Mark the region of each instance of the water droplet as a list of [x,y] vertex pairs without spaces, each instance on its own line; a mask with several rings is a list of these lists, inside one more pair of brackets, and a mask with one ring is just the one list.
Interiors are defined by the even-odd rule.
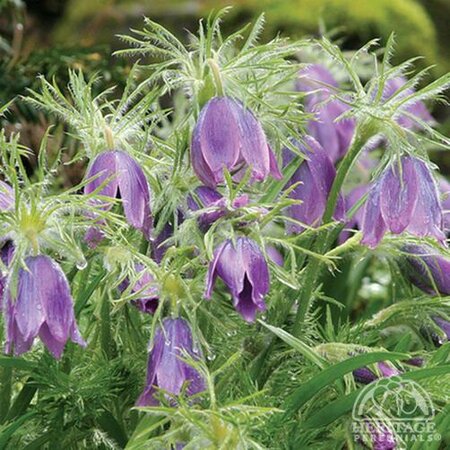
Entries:
[[87,263],[86,259],[82,258],[84,259],[77,261],[76,266],[78,270],[83,270],[87,267]]
[[209,361],[214,361],[216,357],[216,355],[211,353],[211,354],[208,355],[207,358]]

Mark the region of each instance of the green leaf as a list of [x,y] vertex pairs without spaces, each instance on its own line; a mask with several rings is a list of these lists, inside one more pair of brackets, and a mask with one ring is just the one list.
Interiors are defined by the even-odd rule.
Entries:
[[322,368],[328,364],[327,361],[314,351],[314,350],[304,343],[290,334],[280,328],[269,325],[263,321],[259,320],[262,325],[267,328],[285,342],[300,353],[306,358],[313,363],[317,365]]
[[27,421],[33,417],[38,413],[34,412],[31,412],[22,416],[12,423],[3,429],[0,433],[0,450],[5,449],[7,444],[9,440],[16,431]]
[[[363,387],[342,398],[328,404],[318,412],[309,418],[302,426],[306,429],[320,428],[328,425],[351,411],[355,402],[365,387]],[[411,380],[418,380],[436,376],[446,375],[450,373],[450,365],[446,365],[433,368],[422,369],[402,374],[395,377],[381,379],[376,382],[372,383],[374,394],[377,390],[380,391],[377,387],[383,387],[389,384],[392,379]]]
[[379,352],[374,352],[355,356],[325,369],[313,378],[304,384],[293,393],[285,402],[285,408],[288,414],[293,414],[322,389],[328,386],[332,383],[346,374],[354,370],[380,361],[404,359],[408,359],[408,355],[403,353]]
[[0,367],[13,368],[24,370],[30,370],[30,371],[34,370],[37,366],[35,362],[28,361],[21,358],[12,357],[8,356],[1,356],[0,354]]

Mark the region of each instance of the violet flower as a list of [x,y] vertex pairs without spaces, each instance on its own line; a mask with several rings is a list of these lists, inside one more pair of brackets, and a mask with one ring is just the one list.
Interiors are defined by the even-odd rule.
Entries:
[[243,175],[247,167],[251,167],[251,181],[262,181],[270,175],[276,178],[281,178],[275,157],[268,143],[261,125],[250,110],[246,108],[239,102],[229,97],[214,97],[203,107],[193,133],[191,148],[191,157],[193,169],[202,182],[207,186],[214,187],[220,183],[224,182],[224,167],[237,178]]
[[395,234],[400,234],[405,231],[420,237],[433,236],[440,242],[445,242],[445,236],[442,230],[442,210],[435,181],[427,165],[419,159],[409,156],[403,156],[400,161],[401,170],[398,163],[394,163],[387,167],[381,176],[373,183],[366,202],[362,230],[363,237],[361,243],[371,248],[375,248],[383,237],[387,230]]
[[[131,304],[144,313],[150,314],[154,314],[159,304],[159,291],[157,287],[154,283],[154,279],[151,273],[140,263],[135,263],[135,269],[139,276],[131,288],[132,293],[139,293],[139,298],[131,301]],[[130,285],[130,280],[127,278],[122,281],[118,287],[119,290],[122,294]]]
[[[304,143],[293,142],[297,148],[306,158],[290,179],[286,186],[286,190],[295,184],[296,186],[288,193],[289,198],[301,201],[301,203],[292,205],[288,208],[287,213],[290,217],[303,224],[314,227],[320,225],[324,214],[328,198],[336,173],[334,166],[321,145],[313,138],[309,136],[305,136]],[[335,220],[341,220],[344,216],[344,203],[343,198],[339,196],[334,216]],[[286,230],[290,233],[301,233],[305,228],[300,224],[288,222]],[[283,166],[287,166],[293,159],[295,155],[290,149],[286,148],[283,151]]]
[[[416,103],[410,104],[398,111],[397,115],[395,119],[398,124],[407,129],[419,129],[423,127],[415,118],[422,121],[431,123],[435,121],[422,101],[417,101]],[[385,85],[383,93],[383,99],[388,100],[402,88],[407,81],[407,79],[403,77],[396,77],[388,80]],[[394,101],[398,101],[414,93],[414,89],[408,88],[396,95]]]
[[441,194],[441,201],[443,212],[443,228],[446,233],[450,233],[450,184],[447,180],[442,177],[440,177],[438,181],[439,190]]
[[[206,230],[215,222],[229,213],[230,211],[227,207],[225,198],[218,192],[216,190],[206,186],[197,187],[194,192],[200,203],[191,195],[188,196],[187,201],[188,207],[193,211],[197,211],[206,208],[207,210],[199,215],[198,222],[200,229]],[[246,206],[249,201],[248,194],[244,194],[235,198],[232,203],[232,208],[240,208]]]
[[[0,257],[4,265],[7,269],[13,258],[14,254],[14,245],[11,241],[7,241],[0,250]],[[0,272],[0,311],[2,311],[2,304],[1,300],[3,297],[7,281],[7,276],[2,269]]]
[[182,392],[183,385],[187,382],[186,391],[187,395],[191,396],[203,391],[205,388],[205,382],[199,372],[184,361],[186,356],[184,352],[188,354],[193,358],[199,358],[198,351],[195,350],[191,331],[189,324],[182,318],[171,319],[170,317],[163,320],[162,327],[158,327],[155,333],[152,347],[149,355],[147,371],[146,386],[143,392],[135,404],[138,406],[153,406],[158,405],[158,401],[154,395],[157,391],[157,388],[165,391],[169,394],[178,395]]
[[416,287],[431,295],[450,295],[450,259],[442,255],[436,250],[429,246],[423,245],[405,245],[402,249],[406,256],[405,260],[402,260],[400,266],[407,277]]
[[247,322],[254,322],[257,311],[265,311],[266,307],[264,299],[270,288],[268,265],[261,251],[256,243],[252,240],[246,237],[237,237],[235,246],[231,240],[224,241],[215,251],[213,260],[209,265],[206,284],[205,298],[210,300],[215,282],[218,276],[222,279],[232,294],[234,307]]
[[393,450],[397,448],[397,444],[393,433],[391,429],[387,426],[379,421],[365,420],[365,428],[369,433],[372,446],[372,450]]
[[[362,384],[368,384],[378,379],[378,375],[376,375],[373,371],[366,367],[362,367],[357,369],[353,371],[353,376],[356,381]],[[401,374],[396,368],[384,362],[377,363],[377,367],[382,377],[386,378],[394,376]]]
[[[109,150],[99,154],[94,160],[90,166],[86,175],[87,179],[94,178],[85,185],[84,192],[90,194],[98,189],[98,194],[110,198],[117,198],[120,194],[126,219],[131,226],[141,231],[149,240],[152,223],[150,208],[150,191],[148,183],[143,170],[135,160],[125,152],[117,150]],[[107,210],[111,208],[112,204],[107,202],[95,202],[103,209]],[[87,239],[100,237],[91,232],[93,235],[86,236]]]
[[4,306],[6,330],[6,353],[10,353],[14,348],[14,355],[20,355],[30,349],[37,335],[56,359],[60,358],[66,343],[69,338],[74,342],[84,347],[86,343],[79,333],[75,319],[72,299],[68,282],[64,273],[56,262],[47,256],[40,255],[27,257],[25,260],[26,268],[19,269],[17,285],[17,297],[13,299],[9,285],[12,281],[8,280],[4,299]]
[[347,105],[338,99],[332,97],[333,92],[337,90],[338,84],[331,73],[323,66],[319,64],[312,64],[301,70],[296,85],[297,90],[307,94],[305,104],[305,108],[306,112],[315,114],[315,118],[307,123],[307,132],[317,140],[326,150],[330,160],[334,163],[345,155],[349,147],[355,131],[356,121],[350,118],[340,119],[338,118],[350,109]]

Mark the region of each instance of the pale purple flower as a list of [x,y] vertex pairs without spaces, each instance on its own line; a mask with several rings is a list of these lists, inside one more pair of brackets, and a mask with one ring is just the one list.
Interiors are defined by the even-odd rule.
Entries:
[[[155,283],[154,277],[152,275],[141,263],[135,263],[135,269],[138,275],[137,279],[134,283],[131,289],[131,293],[138,293],[139,298],[131,301],[131,303],[143,313],[154,314],[159,304],[159,290]],[[130,281],[127,277],[118,287],[119,290],[122,294],[130,285]]]
[[252,240],[246,237],[237,237],[235,246],[231,240],[227,240],[220,245],[215,251],[213,260],[209,265],[206,284],[205,298],[210,300],[215,282],[218,276],[222,279],[232,294],[234,307],[246,321],[251,322],[255,320],[256,312],[265,310],[266,306],[264,300],[265,295],[268,293],[270,287],[268,266],[261,251],[256,243]]
[[441,194],[441,201],[443,212],[443,228],[446,233],[450,233],[450,184],[444,177],[440,177],[438,181],[439,190]]
[[193,133],[191,148],[191,158],[193,169],[202,182],[207,186],[214,187],[224,182],[224,172],[225,168],[238,179],[244,174],[247,167],[251,167],[251,181],[262,181],[270,175],[276,178],[281,178],[275,157],[268,143],[264,132],[260,123],[249,109],[244,107],[240,102],[229,97],[214,97],[203,107]]
[[[226,216],[230,211],[226,204],[226,199],[218,192],[216,190],[206,186],[200,186],[194,190],[195,199],[192,195],[188,196],[187,201],[188,207],[193,211],[197,211],[201,209],[207,209],[199,215],[198,220],[200,229],[204,230],[208,229],[211,225],[222,217]],[[231,206],[236,209],[246,206],[249,201],[248,194],[244,194],[234,199]]]
[[369,433],[372,446],[372,450],[393,450],[397,448],[397,444],[393,432],[389,427],[377,420],[373,421],[369,419],[365,421],[365,425],[366,429]]
[[[368,384],[378,379],[378,375],[376,374],[370,369],[366,367],[362,367],[357,369],[353,371],[353,376],[356,381],[363,384]],[[377,365],[378,370],[383,378],[387,378],[401,374],[396,368],[384,362],[378,362]]]
[[[309,136],[304,136],[304,143],[294,142],[293,143],[305,159],[286,185],[286,189],[296,185],[289,193],[289,197],[300,202],[297,204],[291,205],[288,209],[287,214],[300,223],[287,222],[287,229],[289,233],[300,233],[305,229],[301,224],[314,227],[320,226],[330,192],[336,173],[334,166],[321,145],[313,138]],[[344,203],[343,198],[339,196],[334,215],[335,220],[341,220],[344,216]],[[293,159],[295,155],[290,149],[286,148],[283,151],[283,166],[287,166]]]
[[402,249],[406,256],[405,260],[401,261],[403,263],[401,267],[410,281],[416,286],[428,294],[435,295],[439,294],[444,295],[450,295],[450,259],[444,256],[432,247],[425,245],[405,245]]
[[443,344],[445,342],[442,338],[446,339],[446,341],[450,341],[450,322],[438,316],[435,316],[431,318],[440,329],[442,334],[441,336],[437,336],[437,339],[435,339],[435,343],[439,346]]
[[155,333],[153,342],[148,361],[146,384],[144,391],[136,402],[136,406],[155,406],[159,403],[154,394],[160,389],[171,395],[179,395],[185,385],[187,395],[191,396],[203,391],[205,387],[204,379],[197,370],[185,362],[186,354],[197,360],[200,356],[194,345],[192,334],[189,324],[183,318],[167,318],[163,320],[162,327],[158,327]]
[[372,248],[376,247],[387,231],[397,235],[405,231],[418,237],[432,236],[441,242],[445,242],[445,236],[442,230],[442,210],[436,183],[430,170],[424,162],[411,156],[403,156],[400,161],[390,164],[379,178],[372,185],[366,202],[362,230],[363,237],[361,243]]
[[[0,258],[7,269],[13,258],[15,249],[14,248],[14,244],[10,241],[6,241],[0,250]],[[7,274],[2,270],[0,270],[0,311],[2,311],[2,300],[7,281]]]
[[332,98],[333,93],[337,90],[338,84],[331,73],[323,66],[319,64],[312,64],[301,70],[296,85],[298,91],[307,93],[305,104],[305,108],[306,112],[315,114],[314,119],[309,121],[307,125],[307,132],[317,140],[327,152],[330,159],[333,163],[343,157],[347,151],[349,147],[355,131],[356,121],[351,118],[340,118],[350,107],[337,98]]
[[[148,239],[150,236],[150,230],[152,225],[152,221],[150,209],[150,191],[148,182],[142,169],[136,161],[125,152],[117,150],[109,150],[99,154],[90,165],[86,177],[88,179],[92,179],[85,186],[84,191],[87,195],[95,191],[97,194],[114,199],[120,195],[126,219],[131,226],[141,231]],[[110,202],[98,201],[94,203],[103,209],[109,210],[112,205]],[[96,240],[99,237],[94,234],[93,236]]]
[[73,303],[67,278],[57,263],[47,256],[40,255],[27,257],[25,261],[26,267],[19,270],[17,285],[17,296],[13,300],[10,285],[12,281],[8,280],[4,297],[4,306],[6,330],[6,353],[10,353],[13,349],[15,355],[19,355],[29,350],[38,335],[42,341],[55,358],[59,359],[68,339],[84,347],[86,343],[79,333],[74,314]]
[[[397,113],[395,119],[400,126],[409,129],[419,129],[423,127],[415,118],[427,123],[433,123],[434,119],[433,118],[422,101],[416,101],[415,103],[407,105],[406,107],[400,109]],[[399,101],[408,96],[414,93],[414,89],[410,88],[404,90],[396,95],[395,94],[402,88],[407,81],[405,77],[396,77],[388,80],[384,88],[383,95],[384,100],[388,100],[395,95],[393,102]]]

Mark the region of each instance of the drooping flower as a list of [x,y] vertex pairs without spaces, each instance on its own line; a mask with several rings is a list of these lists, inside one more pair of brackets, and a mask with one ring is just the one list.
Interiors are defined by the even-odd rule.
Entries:
[[[296,223],[288,222],[287,229],[289,233],[301,233],[304,229],[303,224],[314,227],[320,225],[324,214],[328,198],[336,173],[334,166],[321,145],[313,138],[309,136],[305,136],[304,143],[294,142],[300,153],[304,155],[305,159],[286,185],[286,189],[296,185],[289,193],[289,198],[301,201],[301,203],[290,206],[287,211],[288,215],[300,223]],[[335,220],[341,220],[344,216],[344,205],[343,198],[339,196],[334,215]],[[283,151],[283,165],[286,166],[292,161],[295,155],[290,149],[286,148]]]
[[252,240],[246,237],[237,237],[235,246],[231,240],[224,241],[215,251],[213,260],[209,265],[206,284],[205,298],[210,300],[215,282],[218,276],[222,279],[232,294],[234,307],[246,321],[250,322],[254,321],[257,311],[263,311],[267,308],[263,299],[270,289],[268,265],[263,255],[257,244]]
[[[353,376],[356,381],[362,384],[368,384],[378,379],[378,375],[376,374],[370,369],[366,367],[362,367],[357,369],[353,371]],[[382,378],[386,378],[394,376],[401,374],[396,368],[384,362],[377,363],[377,368]]]
[[187,395],[191,396],[203,391],[205,388],[205,384],[204,380],[197,370],[184,361],[186,357],[185,352],[193,358],[199,358],[199,354],[194,345],[192,334],[189,324],[182,318],[167,318],[163,320],[162,327],[157,328],[154,338],[148,361],[146,384],[145,389],[137,401],[136,406],[153,406],[158,404],[158,400],[154,396],[158,388],[172,395],[179,395],[182,391],[183,385],[185,385]]
[[14,348],[14,354],[19,355],[29,350],[38,335],[42,341],[55,358],[60,358],[68,338],[83,347],[87,344],[80,335],[75,319],[72,299],[68,282],[64,273],[56,262],[47,256],[41,255],[27,257],[25,261],[26,267],[19,270],[17,285],[17,293],[16,298],[12,298],[10,279],[7,284],[4,299],[4,306],[6,330],[6,352],[10,353]]
[[[7,268],[11,262],[13,258],[14,254],[14,246],[11,240],[6,242],[0,250],[0,257],[4,266]],[[7,281],[7,274],[2,270],[0,270],[0,311],[2,311],[2,300]]]
[[[195,195],[198,199],[198,201],[191,195],[188,196],[187,201],[188,207],[193,211],[197,211],[201,209],[206,209],[206,211],[200,214],[198,218],[198,222],[200,229],[205,230],[209,228],[212,224],[229,213],[230,211],[227,207],[225,198],[218,192],[216,190],[206,186],[200,186],[194,190]],[[234,208],[240,208],[246,206],[249,201],[248,194],[244,194],[234,199],[231,206]]]
[[439,346],[442,345],[445,341],[450,341],[450,322],[438,316],[436,316],[432,317],[432,319],[439,328],[441,332],[441,336],[437,336],[437,339],[435,340],[435,344]]
[[433,236],[441,242],[445,242],[445,236],[442,230],[442,210],[435,181],[427,165],[419,159],[409,156],[403,156],[399,163],[395,163],[388,166],[380,177],[375,182],[370,189],[365,208],[362,230],[363,237],[361,242],[371,248],[376,247],[383,237],[387,230],[395,234],[400,234],[405,231],[420,237]]
[[441,203],[443,211],[443,228],[446,233],[450,233],[450,184],[444,177],[440,177],[438,181],[439,190],[441,194]]
[[[142,169],[136,161],[125,152],[117,150],[109,150],[99,154],[94,160],[90,166],[87,173],[87,179],[92,179],[85,185],[84,192],[90,194],[97,190],[97,194],[114,199],[120,195],[126,219],[131,226],[141,231],[149,239],[152,222],[150,207],[150,191],[148,182]],[[95,204],[101,208],[107,210],[111,208],[112,203],[98,200]],[[93,235],[97,240],[99,236]]]
[[[159,292],[158,288],[155,284],[155,281],[151,273],[140,263],[135,263],[135,269],[138,277],[131,288],[131,293],[139,293],[139,298],[131,301],[131,303],[143,313],[154,314],[159,304]],[[118,287],[119,290],[122,294],[130,285],[130,280],[127,278],[122,281]]]
[[[407,129],[419,129],[423,127],[415,118],[424,122],[432,123],[434,120],[430,113],[422,101],[418,101],[412,104],[409,104],[405,107],[399,110],[395,118],[398,124]],[[387,100],[396,95],[393,100],[398,101],[414,93],[414,88],[407,88],[395,95],[400,89],[404,86],[408,79],[400,76],[400,77],[391,78],[386,82],[383,93],[383,98]]]
[[394,434],[390,428],[385,424],[378,420],[372,420],[368,419],[364,421],[366,431],[370,437],[370,441],[373,450],[393,450],[397,448],[397,444],[395,439]]
[[270,175],[276,178],[281,178],[275,157],[268,143],[261,125],[250,110],[246,108],[239,102],[229,97],[214,97],[203,107],[193,133],[191,148],[191,158],[193,169],[202,182],[207,186],[214,187],[220,183],[224,182],[224,167],[238,179],[244,173],[248,166],[251,170],[251,181],[262,181]]
[[323,66],[319,64],[313,64],[306,67],[300,71],[296,86],[297,90],[306,93],[305,110],[315,115],[314,119],[309,121],[307,125],[307,132],[317,140],[326,151],[330,159],[333,163],[343,157],[347,151],[349,147],[355,131],[356,121],[351,118],[340,118],[349,108],[347,105],[338,99],[332,97],[333,93],[337,90],[338,84],[331,73]]
[[405,245],[402,249],[405,254],[406,258],[400,261],[400,266],[407,277],[415,286],[427,293],[433,295],[441,294],[442,295],[450,295],[450,259],[444,256],[430,246],[424,245]]

